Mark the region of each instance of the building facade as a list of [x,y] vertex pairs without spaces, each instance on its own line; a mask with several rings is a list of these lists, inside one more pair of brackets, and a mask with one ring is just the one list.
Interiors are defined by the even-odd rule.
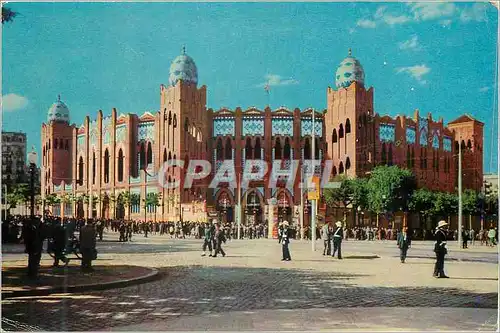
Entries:
[[2,183],[9,187],[17,183],[22,183],[27,181],[26,176],[26,134],[19,132],[2,132]]
[[[287,184],[284,177],[273,179],[270,171],[260,180],[251,181],[247,189],[225,183],[212,190],[208,186],[225,160],[234,163],[236,177],[240,180],[246,161],[260,160],[270,165],[277,162],[282,170],[290,170],[293,160],[299,160],[299,169],[321,176],[322,166],[306,169],[305,160],[333,161],[332,177],[339,174],[355,177],[364,177],[377,165],[396,165],[413,170],[419,186],[442,191],[454,191],[457,183],[458,147],[461,143],[463,157],[464,187],[480,190],[482,183],[483,124],[466,114],[446,126],[441,118],[436,122],[430,114],[424,116],[417,110],[412,118],[404,116],[390,117],[376,113],[373,105],[374,89],[364,87],[364,72],[360,62],[349,53],[336,70],[335,88],[326,88],[326,110],[277,108],[260,110],[255,107],[213,110],[206,107],[207,86],[198,87],[196,62],[184,52],[172,62],[168,84],[160,86],[159,110],[141,114],[121,114],[114,108],[108,117],[99,111],[94,121],[87,116],[82,126],[70,125],[68,108],[60,99],[49,108],[48,123],[42,125],[42,193],[77,196],[86,195],[101,199],[59,204],[54,209],[58,214],[68,216],[118,218],[123,216],[141,220],[176,221],[204,221],[207,216],[220,215],[225,221],[236,221],[235,205],[241,200],[242,223],[263,222],[274,228],[280,218],[309,225],[310,209],[306,194],[300,187],[302,172],[298,172],[295,183]],[[159,184],[158,173],[164,163],[173,160],[182,160],[186,167],[192,159],[209,160],[212,166],[210,176],[196,182],[189,188],[166,189]],[[135,193],[142,200],[129,209],[115,202],[119,194]],[[178,180],[183,184],[186,174],[181,167],[171,167],[166,174],[164,181]],[[151,193],[161,194],[160,207],[144,207],[143,201]],[[277,181],[277,187],[269,187],[271,181]],[[319,210],[324,212],[325,206],[320,204]]]

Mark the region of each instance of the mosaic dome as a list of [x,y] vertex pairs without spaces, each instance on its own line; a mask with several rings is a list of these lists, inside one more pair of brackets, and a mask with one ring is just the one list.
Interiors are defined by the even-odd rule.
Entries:
[[194,60],[185,53],[185,48],[183,48],[183,53],[174,59],[171,65],[170,69],[169,84],[173,86],[180,80],[191,83],[197,84],[198,78],[197,68]]
[[47,120],[50,124],[51,121],[62,121],[68,123],[69,123],[70,120],[69,115],[69,110],[67,106],[61,101],[60,96],[58,96],[58,100],[49,108],[48,113]]
[[351,55],[351,49],[349,49],[349,54],[340,64],[336,72],[336,80],[335,80],[337,88],[347,88],[351,83],[355,81],[363,85],[364,83],[364,71],[362,66],[360,62],[356,58]]

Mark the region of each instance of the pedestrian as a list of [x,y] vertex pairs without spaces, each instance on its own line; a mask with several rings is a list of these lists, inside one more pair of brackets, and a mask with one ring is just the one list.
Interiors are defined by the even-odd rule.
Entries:
[[490,227],[489,231],[488,232],[489,245],[492,247],[496,245],[496,228]]
[[335,257],[335,254],[338,250],[338,259],[342,259],[341,248],[341,246],[343,234],[342,222],[337,220],[336,225],[336,229],[333,234],[333,247],[332,258]]
[[288,221],[283,221],[282,226],[282,233],[280,241],[281,241],[282,245],[282,261],[291,261],[291,257],[289,249],[290,237],[290,231],[287,226],[289,226]]
[[436,261],[433,276],[437,278],[448,278],[444,272],[444,258],[447,253],[446,242],[446,228],[448,224],[444,220],[440,220],[437,225],[435,236],[436,242],[434,247],[434,251],[436,254]]
[[52,236],[53,242],[52,244],[54,253],[54,260],[53,267],[59,267],[59,261],[62,260],[66,265],[68,261],[64,254],[65,247],[66,243],[66,232],[63,227],[57,220],[54,224],[52,231],[53,232]]
[[402,231],[398,234],[397,240],[397,244],[400,250],[400,257],[401,263],[405,263],[405,260],[407,255],[407,251],[409,247],[411,244],[411,238],[407,227],[404,227]]
[[325,223],[322,228],[321,231],[321,237],[324,243],[324,248],[323,255],[330,255],[331,253],[331,243],[330,232],[329,227],[330,227],[329,223]]
[[226,239],[224,233],[224,229],[220,227],[219,223],[215,220],[214,221],[215,226],[214,239],[214,246],[215,252],[213,256],[213,257],[217,257],[217,253],[221,253],[224,258],[226,254],[222,248],[222,243],[226,243]]
[[281,221],[278,226],[278,243],[281,243],[283,230],[283,224]]
[[474,245],[475,243],[475,239],[477,234],[476,233],[474,229],[471,229],[470,232],[470,237],[471,245]]
[[468,231],[464,229],[461,234],[462,236],[462,247],[463,249],[467,249],[468,248],[467,243],[468,245],[468,239],[469,235]]
[[87,221],[89,222],[81,228],[80,233],[80,250],[82,255],[81,268],[83,272],[93,272],[92,264],[92,260],[97,259],[96,242],[96,231],[91,221]]
[[209,252],[209,256],[212,257],[212,245],[215,227],[213,225],[211,226],[208,224],[206,224],[204,230],[204,241],[202,249],[203,250],[202,255],[202,256],[206,256],[206,249],[208,245]]
[[24,222],[23,227],[23,237],[25,245],[25,252],[28,253],[28,277],[34,279],[38,277],[38,272],[42,253],[44,238],[44,233],[43,226],[38,219],[34,218],[29,221]]

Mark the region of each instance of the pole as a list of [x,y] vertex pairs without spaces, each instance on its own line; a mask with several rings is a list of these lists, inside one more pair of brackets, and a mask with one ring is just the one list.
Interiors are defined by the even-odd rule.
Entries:
[[461,136],[459,142],[458,163],[458,198],[459,202],[458,213],[458,240],[459,246],[461,245],[462,241],[462,208],[463,210],[462,203],[462,162],[461,141]]
[[35,175],[35,169],[36,167],[34,163],[31,163],[30,166],[30,207],[31,209],[30,216],[33,220],[34,216],[35,202],[35,192],[34,185],[35,179],[34,181]]
[[300,220],[300,235],[302,241],[304,238],[304,187],[304,183],[303,179],[304,179],[303,165],[302,164],[301,173],[301,191],[300,212],[299,216]]
[[241,212],[242,207],[241,202],[241,173],[238,178],[238,198],[237,221],[237,239],[240,240],[241,233],[240,229],[241,225],[242,211]]
[[[315,200],[311,200],[311,233],[312,251],[315,252],[316,244],[316,202]],[[315,174],[316,157],[315,152],[315,112],[313,108],[312,113],[312,135],[311,133],[312,141],[312,155],[313,157],[312,170],[314,176]]]

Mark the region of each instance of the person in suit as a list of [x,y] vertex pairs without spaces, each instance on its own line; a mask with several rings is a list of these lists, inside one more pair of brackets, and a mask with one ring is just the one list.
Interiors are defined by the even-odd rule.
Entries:
[[444,272],[444,258],[447,253],[446,244],[446,234],[447,236],[446,227],[449,225],[443,220],[439,221],[436,229],[435,236],[436,242],[434,247],[434,251],[436,254],[436,261],[433,276],[437,278],[448,278]]
[[400,257],[401,263],[405,263],[405,260],[407,255],[407,251],[411,244],[411,237],[407,227],[404,227],[402,231],[398,234],[397,239],[397,244],[400,250]]
[[335,257],[335,254],[338,250],[338,259],[342,259],[341,248],[341,246],[343,235],[342,221],[337,221],[336,224],[336,228],[333,234],[333,248],[332,257]]
[[282,244],[282,261],[290,261],[291,257],[289,249],[290,237],[290,231],[288,221],[283,221],[282,226],[281,242]]
[[282,239],[283,229],[283,224],[281,221],[278,226],[278,243],[281,243]]
[[97,255],[96,250],[96,237],[97,235],[94,226],[90,220],[83,226],[80,231],[80,250],[82,255],[81,268],[83,272],[93,272],[92,264],[92,260],[95,260]]
[[221,253],[224,258],[226,256],[226,254],[222,248],[222,243],[226,243],[226,238],[224,233],[224,229],[216,222],[215,221],[214,241],[214,249],[215,251],[213,257],[217,257],[217,253]]
[[212,257],[212,245],[215,227],[208,224],[206,224],[204,230],[204,236],[203,251],[202,256],[206,256],[206,249],[208,245],[209,252],[209,256]]
[[331,253],[331,245],[330,230],[330,225],[326,223],[325,223],[321,229],[321,237],[324,243],[324,248],[323,255],[330,255]]
[[463,249],[467,249],[468,247],[469,234],[468,230],[464,229],[462,232],[462,247]]

